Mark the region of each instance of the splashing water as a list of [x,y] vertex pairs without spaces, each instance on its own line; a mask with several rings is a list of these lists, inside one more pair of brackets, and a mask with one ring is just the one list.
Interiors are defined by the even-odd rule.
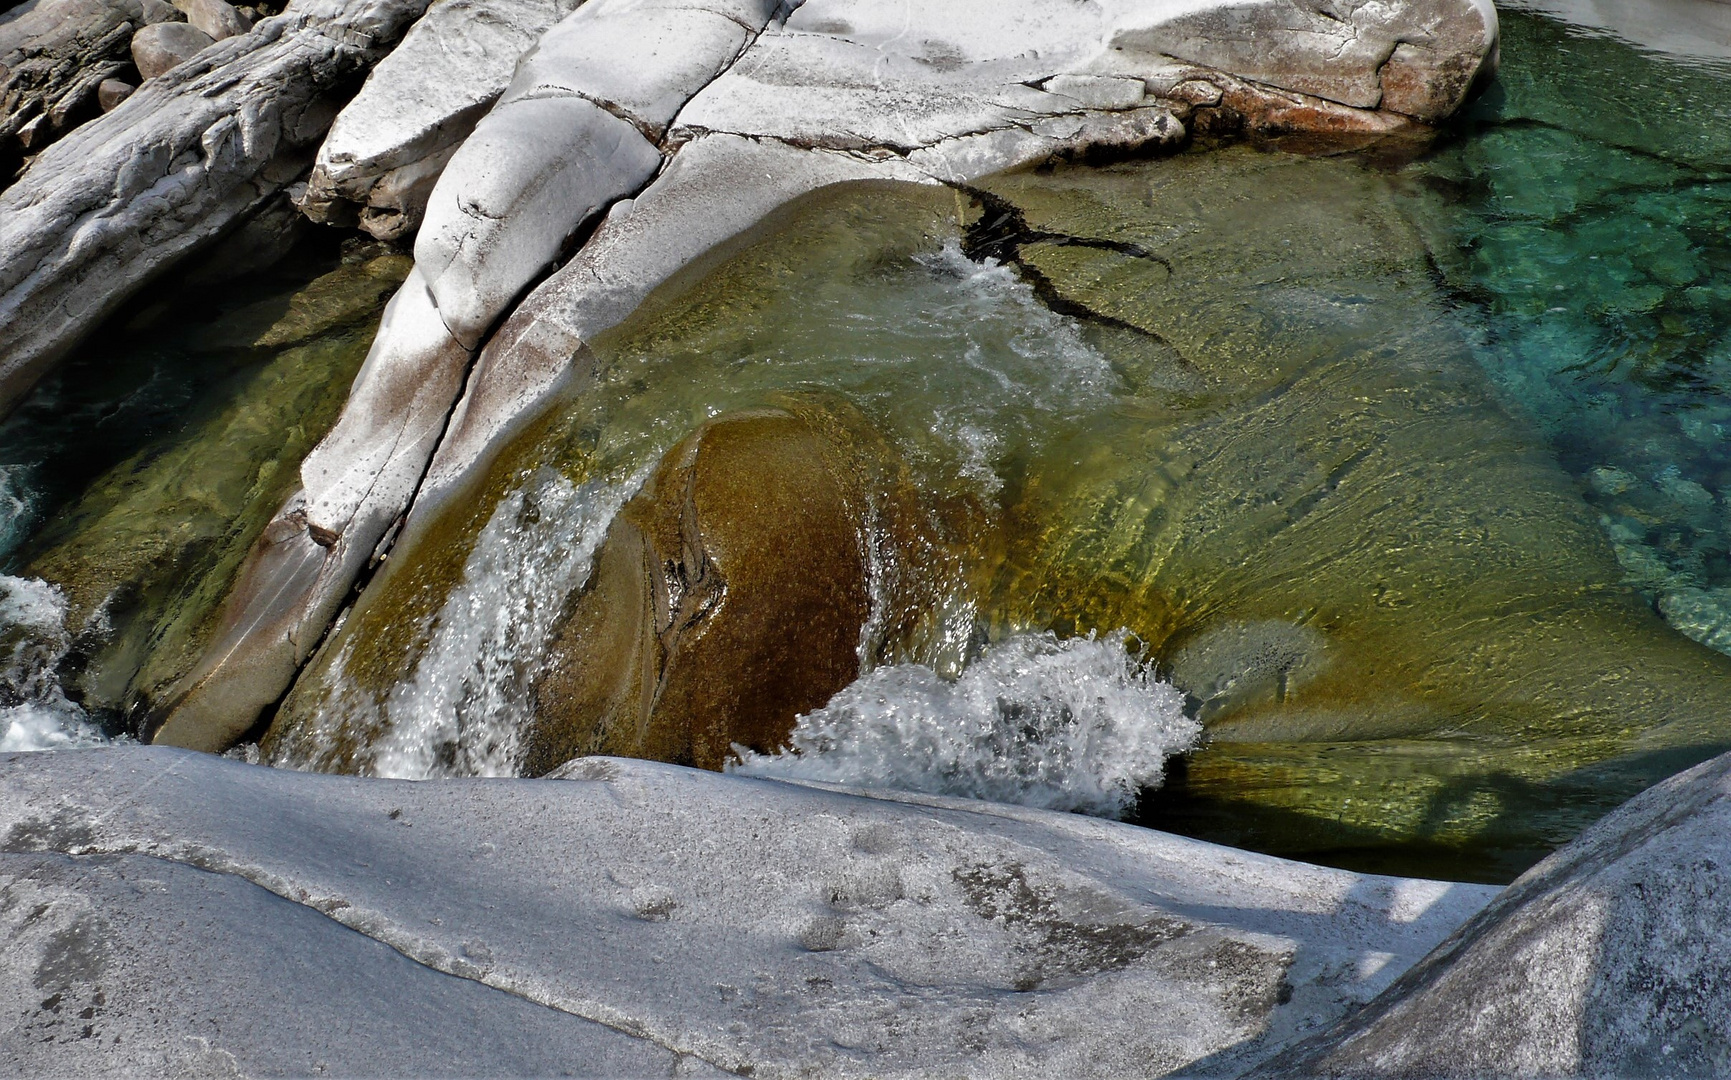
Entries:
[[646,478],[646,471],[619,485],[597,480],[578,485],[545,468],[500,504],[480,534],[462,578],[435,617],[433,634],[411,678],[394,687],[383,707],[389,725],[376,750],[372,771],[377,776],[412,779],[442,776],[514,776],[519,774],[520,734],[529,717],[532,677],[567,596],[585,583],[594,557],[617,511]]
[[100,745],[110,741],[79,706],[66,697],[57,677],[58,666],[72,645],[65,624],[68,602],[57,587],[41,580],[0,575],[0,681],[0,752],[32,751]]
[[952,682],[929,668],[911,664],[884,667],[863,676],[823,707],[798,719],[789,751],[762,756],[740,748],[742,760],[729,771],[759,777],[820,781],[952,795],[1116,817],[1132,809],[1141,789],[1160,785],[1165,758],[1195,746],[1201,727],[1183,713],[1183,696],[1127,650],[1127,630],[1105,636],[1060,640],[1051,633],[1018,635],[993,647]]

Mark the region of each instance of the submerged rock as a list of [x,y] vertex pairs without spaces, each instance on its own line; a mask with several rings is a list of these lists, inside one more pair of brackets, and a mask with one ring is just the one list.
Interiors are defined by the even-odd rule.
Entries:
[[425,6],[425,0],[294,0],[282,14],[261,21],[251,32],[218,43],[139,89],[124,105],[85,124],[37,158],[21,180],[0,195],[0,412],[9,411],[45,372],[128,298],[188,255],[213,244],[295,180],[353,81],[390,47]]
[[1719,757],[1645,791],[1521,877],[1445,943],[1362,1010],[1261,1068],[1257,1076],[1358,1078],[1419,1075],[1447,1080],[1483,1077],[1716,1077],[1731,1071],[1731,962],[1722,945],[1731,934],[1731,757]]
[[[642,1074],[677,1053],[680,1072],[909,1076],[1240,1075],[1292,1038],[1313,1032],[1375,994],[1495,895],[1486,887],[1363,875],[1271,859],[1125,825],[1063,814],[932,797],[897,800],[620,759],[588,758],[560,771],[564,779],[391,782],[270,770],[154,746],[0,758],[0,865],[19,937],[0,956],[0,973],[15,986],[48,969],[64,1004],[55,1015],[45,990],[19,999],[0,1059],[21,1072],[87,1060],[35,1036],[55,1020],[95,1003],[93,1018],[108,1064],[198,1050],[264,1071],[304,1060],[313,1046],[360,1072],[392,1072],[430,1045],[472,1074],[541,1070],[545,1052],[564,1051],[557,1072]],[[86,925],[87,963],[37,968],[55,933],[80,925]],[[284,1016],[324,1017],[336,1005],[387,1026],[344,1021],[287,1037]],[[211,1024],[246,1006],[262,1013],[247,1023]],[[415,1034],[413,1051],[382,1041],[379,1032]],[[151,891],[110,909],[105,902],[141,887]],[[411,1009],[444,1006],[430,1021]]]
[[297,485],[300,460],[331,425],[362,357],[379,307],[407,270],[407,259],[387,257],[334,270],[286,299],[271,298],[226,314],[221,324],[170,341],[178,352],[227,354],[236,373],[203,392],[186,427],[162,433],[89,484],[77,499],[50,518],[20,554],[24,574],[54,583],[66,597],[65,628],[74,635],[75,662],[62,674],[85,709],[102,716],[125,715],[133,728],[146,726],[213,635],[213,623],[238,568],[281,499]]
[[548,670],[538,684],[536,718],[527,731],[524,773],[536,776],[581,753],[607,753],[720,769],[735,743],[763,753],[782,747],[797,715],[820,707],[858,675],[860,640],[869,616],[869,492],[862,488],[859,467],[807,423],[784,411],[727,415],[705,425],[667,453],[641,491],[615,518],[587,583],[542,659]]
[[993,179],[987,187],[1023,217],[1030,240],[1015,244],[985,230],[975,242],[1011,256],[1082,319],[1163,343],[1180,355],[1188,383],[1180,394],[1146,402],[1141,422],[1054,445],[1012,511],[1011,566],[998,617],[1014,625],[1129,626],[1149,642],[1197,701],[1211,738],[1148,817],[1248,846],[1291,853],[1372,852],[1403,844],[1470,851],[1484,877],[1517,871],[1647,784],[1731,741],[1718,720],[1731,705],[1731,661],[1675,634],[1630,587],[1578,489],[1531,430],[1505,413],[1428,275],[1426,248],[1379,177],[1353,164],[1225,152],[1170,161],[1162,170],[1074,170]]

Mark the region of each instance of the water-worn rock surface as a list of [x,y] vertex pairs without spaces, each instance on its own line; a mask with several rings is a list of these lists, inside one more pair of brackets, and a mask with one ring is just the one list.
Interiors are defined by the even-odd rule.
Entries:
[[[576,1074],[718,1069],[762,1075],[1167,1075],[1237,1075],[1292,1037],[1313,1031],[1379,990],[1492,898],[1493,889],[1325,870],[1077,816],[941,799],[897,801],[619,759],[584,759],[551,780],[392,782],[275,771],[166,748],[130,748],[0,758],[0,846],[17,945],[0,955],[0,977],[19,997],[0,1049],[8,1068],[30,1071],[73,1060],[39,1036],[74,1028],[146,1065],[192,1053],[250,1063],[273,1047],[367,1073],[417,1071],[394,1043],[420,1032],[430,1008],[459,1003],[415,1054],[451,1044],[475,1072],[535,1069],[553,1053]],[[295,1003],[239,1027],[210,1021],[268,983],[271,1001]],[[301,1028],[364,994],[390,997],[391,1016],[358,1002],[353,1017],[380,1021]],[[197,932],[202,945],[188,963],[177,935]],[[105,900],[136,889],[146,894],[110,911]],[[143,932],[143,920],[160,911],[168,928]]]
[[1731,1071],[1731,961],[1723,946],[1731,932],[1731,757],[1721,757],[1667,780],[1638,796],[1520,878],[1452,938],[1364,1009],[1258,1072],[1268,1077],[1636,1077],[1717,1077]]
[[0,194],[0,412],[10,411],[44,373],[123,302],[183,258],[215,242],[297,178],[331,121],[336,105],[371,63],[384,54],[425,6],[425,0],[297,0],[282,14],[200,52],[197,57],[150,81],[114,110],[82,126],[39,156],[19,182]]
[[26,154],[37,153],[72,128],[98,112],[97,91],[101,81],[129,70],[129,47],[136,31],[154,21],[136,0],[37,0],[14,11],[0,14],[0,189],[12,181]]
[[[520,64],[511,86],[440,176],[416,245],[417,271],[388,320],[350,410],[304,472],[308,488],[278,514],[280,540],[260,553],[230,604],[235,636],[210,655],[184,706],[187,730],[240,730],[291,679],[369,559],[414,500],[422,504],[404,527],[411,536],[567,376],[582,344],[622,319],[655,285],[792,197],[845,177],[955,181],[1067,154],[1145,152],[1181,143],[1187,119],[1228,128],[1386,132],[1452,112],[1495,57],[1495,15],[1486,4],[1457,0],[1357,7],[1348,19],[1327,18],[1283,0],[1226,8],[1129,4],[994,4],[973,17],[926,7],[893,16],[881,5],[815,0],[774,23],[774,4],[733,1],[702,6],[642,5],[618,11],[598,0],[569,15]],[[486,346],[447,430],[422,438],[420,420],[474,349]],[[524,299],[495,335],[489,328],[604,210],[583,251]],[[1232,46],[1248,32],[1272,36],[1278,69]],[[429,387],[427,394],[375,393],[373,383]]]
[[433,3],[388,57],[375,67],[357,96],[344,107],[321,146],[300,205],[312,219],[333,224],[355,224],[380,240],[411,235],[419,225],[433,187],[449,159],[504,90],[519,57],[551,26],[577,6],[577,0],[443,0]]

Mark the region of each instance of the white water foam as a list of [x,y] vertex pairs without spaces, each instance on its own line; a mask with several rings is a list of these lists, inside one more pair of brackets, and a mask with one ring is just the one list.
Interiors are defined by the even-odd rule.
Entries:
[[411,779],[451,776],[518,776],[522,731],[530,716],[532,679],[567,597],[586,582],[594,556],[617,512],[647,477],[646,471],[621,484],[595,480],[578,485],[549,469],[541,469],[519,490],[502,500],[479,535],[462,577],[435,617],[433,633],[411,676],[393,689],[384,705],[388,727],[376,748],[371,771],[378,776]]
[[0,748],[0,752],[34,751],[105,744],[110,741],[79,706],[66,697],[58,679],[58,667],[72,645],[66,626],[67,602],[59,588],[42,580],[0,575],[0,689]]
[[729,769],[738,774],[944,794],[1115,817],[1133,808],[1140,789],[1161,784],[1165,759],[1195,746],[1201,727],[1183,713],[1183,696],[1128,651],[1126,630],[1104,636],[1060,640],[1050,633],[1018,635],[992,647],[952,682],[921,665],[894,665],[872,671],[835,696],[827,706],[799,718],[786,752],[762,756],[737,747],[741,761]]
[[[935,410],[933,433],[952,444],[961,474],[989,499],[999,494],[1004,483],[992,464],[1004,451],[1002,428],[1014,410],[1028,417],[1068,413],[1084,403],[1098,407],[1122,384],[1107,358],[1084,339],[1077,321],[1052,311],[1013,269],[992,258],[977,262],[966,257],[957,241],[949,239],[938,251],[914,256],[914,261],[953,286],[950,303],[936,305],[929,315],[950,326],[964,328],[967,340],[955,358],[993,388],[991,393],[975,399],[947,404]],[[915,362],[930,363],[924,355]]]

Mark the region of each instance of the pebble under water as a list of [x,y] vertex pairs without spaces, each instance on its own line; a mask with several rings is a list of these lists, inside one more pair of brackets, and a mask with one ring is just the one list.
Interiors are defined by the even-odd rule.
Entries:
[[[778,215],[718,266],[669,286],[594,348],[595,376],[541,415],[450,512],[396,551],[284,700],[262,750],[272,764],[410,778],[519,774],[548,649],[613,520],[661,455],[710,418],[770,406],[864,432],[917,513],[901,534],[871,539],[872,582],[902,581],[905,594],[874,593],[855,684],[801,719],[785,752],[740,751],[743,773],[980,797],[1101,814],[1322,862],[1434,877],[1506,880],[1608,807],[1731,737],[1686,721],[1721,669],[1604,614],[1612,591],[1710,649],[1731,648],[1731,68],[1646,53],[1609,35],[1510,10],[1499,82],[1432,146],[1311,155],[1234,146],[1160,161],[1005,178],[973,193],[867,186],[822,192]],[[94,345],[0,428],[8,656],[0,747],[45,748],[129,733],[128,702],[176,669],[147,661],[165,641],[184,649],[288,478],[287,469],[329,423],[401,261],[370,251],[317,269],[349,301],[312,330],[270,336],[293,289],[266,301],[243,343],[206,328],[161,339],[123,378],[80,384],[115,338]],[[1552,620],[1659,671],[1630,679],[1605,669],[1608,721],[1567,731],[1575,700],[1472,640],[1453,657],[1411,625],[1473,621],[1446,560],[1429,569],[1436,535],[1466,543],[1482,528],[1579,538],[1584,555],[1531,556],[1562,576],[1531,591],[1586,598]],[[168,516],[237,427],[205,419],[286,407],[258,373],[314,358],[330,376],[295,447],[256,445],[240,454],[251,485],[200,504],[203,540],[133,557],[122,576],[65,556],[143,508]],[[1378,471],[1410,528],[1345,540],[1325,522],[1336,500],[1377,501]],[[1429,411],[1412,424],[1356,414],[1353,401],[1411,401]],[[1331,216],[1292,252],[1281,207]],[[1387,580],[1334,582],[1328,563],[1343,551]],[[1453,459],[1510,482],[1461,493]],[[1483,432],[1513,432],[1504,460],[1477,459]],[[1303,410],[1337,402],[1339,447]],[[1236,470],[1228,498],[1195,479]],[[92,458],[90,431],[129,431]],[[1502,550],[1487,540],[1485,580],[1495,583]],[[1531,444],[1537,502],[1519,485]],[[1494,693],[1455,675],[1491,669]],[[210,322],[246,323],[238,301]],[[1508,593],[1513,619],[1539,601]],[[1258,408],[1295,401],[1293,420]]]

